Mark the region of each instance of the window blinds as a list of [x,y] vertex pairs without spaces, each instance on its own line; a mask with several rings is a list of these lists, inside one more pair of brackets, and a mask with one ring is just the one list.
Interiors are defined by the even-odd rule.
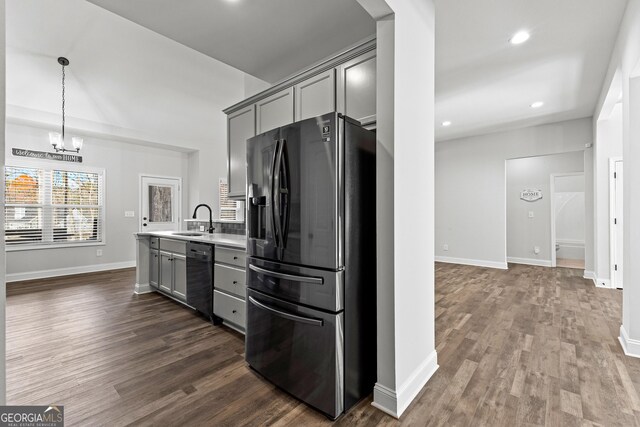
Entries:
[[102,173],[66,170],[62,168],[41,168],[5,166],[5,240],[7,245],[34,244],[41,245],[92,242],[101,242],[103,238],[104,208],[104,178]]

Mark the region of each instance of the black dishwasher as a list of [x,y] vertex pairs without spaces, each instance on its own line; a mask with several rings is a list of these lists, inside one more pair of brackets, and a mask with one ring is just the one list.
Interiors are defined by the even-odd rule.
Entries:
[[213,320],[213,270],[214,258],[212,245],[198,243],[192,242],[188,242],[186,246],[187,266],[187,304],[194,308],[211,320]]

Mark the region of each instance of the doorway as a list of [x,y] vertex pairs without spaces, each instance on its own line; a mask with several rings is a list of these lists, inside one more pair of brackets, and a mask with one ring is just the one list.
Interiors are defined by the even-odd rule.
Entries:
[[583,173],[551,174],[551,238],[552,246],[551,250],[553,267],[562,267],[580,269],[585,269],[585,185]]
[[611,287],[620,289],[623,289],[623,161],[619,158],[612,158],[610,161],[610,267]]
[[141,232],[148,231],[176,231],[180,230],[181,212],[181,178],[140,175],[140,221],[139,229]]

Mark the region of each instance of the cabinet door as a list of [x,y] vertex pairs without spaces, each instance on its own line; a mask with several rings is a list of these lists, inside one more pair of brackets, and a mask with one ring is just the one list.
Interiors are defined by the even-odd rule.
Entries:
[[343,64],[338,67],[338,86],[337,90],[338,96],[337,110],[346,115],[359,121],[364,125],[372,123],[376,121],[376,60],[375,51],[371,51],[357,57]]
[[167,252],[160,252],[160,266],[159,289],[170,294],[172,291],[173,274],[172,267],[172,254]]
[[158,287],[160,263],[159,251],[151,248],[149,256],[149,280],[150,286],[156,288]]
[[173,285],[172,294],[177,298],[182,300],[186,300],[187,294],[187,280],[186,257],[182,255],[172,254],[173,264]]
[[255,107],[252,105],[228,115],[228,197],[233,198],[244,198],[246,191],[246,140],[256,135],[255,112]]
[[279,92],[271,96],[256,102],[257,134],[259,134],[282,126],[294,122],[294,89],[290,88]]
[[335,111],[335,70],[332,69],[304,81],[295,86],[295,105],[296,111],[295,120],[297,121],[318,116]]

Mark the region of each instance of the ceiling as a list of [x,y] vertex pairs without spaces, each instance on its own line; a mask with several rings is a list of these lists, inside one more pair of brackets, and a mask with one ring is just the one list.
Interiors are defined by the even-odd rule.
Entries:
[[270,83],[274,83],[334,53],[375,33],[375,22],[355,0],[191,0],[187,1],[165,0],[87,0],[108,10],[176,41]]
[[[611,53],[627,0],[436,0],[436,140],[441,141],[502,130],[591,116],[600,93]],[[8,42],[21,43],[24,51],[35,50],[32,33],[38,33],[38,49],[54,59],[61,46],[95,52],[103,61],[96,61],[92,79],[101,74],[105,85],[113,85],[121,78],[132,80],[129,93],[148,92],[152,95],[161,76],[135,83],[130,75],[136,72],[143,57],[147,66],[158,60],[135,46],[149,37],[126,26],[132,21],[159,34],[175,41],[176,48],[158,50],[169,59],[162,69],[184,68],[201,61],[191,55],[214,58],[268,82],[275,82],[375,33],[374,22],[355,0],[183,0],[71,0],[43,2],[39,0],[20,8],[24,19],[8,27]],[[146,113],[145,121],[151,129],[166,121],[167,114],[159,104]],[[203,104],[205,95],[191,86],[190,99],[198,100],[185,116],[198,116]],[[508,41],[512,34],[521,29],[530,30],[531,40],[514,47]],[[135,115],[121,114],[115,108],[109,115],[126,116],[129,122],[136,121]],[[127,65],[105,62],[114,57],[127,61]],[[536,100],[546,104],[537,110],[528,106]],[[451,127],[441,127],[440,122],[452,121]],[[218,96],[217,91],[208,91],[206,97]],[[74,71],[85,65],[74,62]],[[176,81],[175,96],[180,92]]]

